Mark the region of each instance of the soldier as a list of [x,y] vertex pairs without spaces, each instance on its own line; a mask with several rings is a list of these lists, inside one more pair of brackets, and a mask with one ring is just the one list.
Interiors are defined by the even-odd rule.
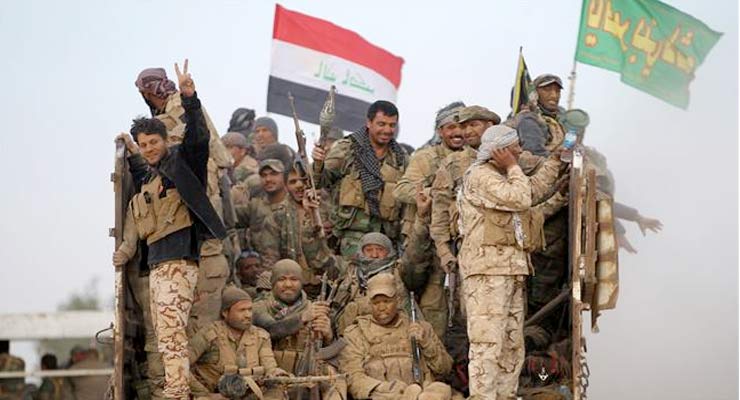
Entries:
[[[274,265],[271,277],[272,290],[265,298],[254,304],[254,324],[261,327],[269,332],[273,343],[273,349],[278,366],[284,370],[300,376],[314,373],[319,370],[307,371],[309,361],[306,352],[307,346],[314,346],[314,340],[320,340],[322,347],[332,343],[334,338],[329,315],[329,304],[325,301],[311,301],[302,289],[304,283],[302,266],[292,260],[284,259],[279,261]],[[325,400],[331,395],[329,386],[322,389]],[[333,358],[337,354],[331,354],[327,357]],[[312,362],[318,362],[315,358]],[[328,367],[325,363],[322,367]]]
[[242,134],[249,141],[252,132],[255,118],[255,111],[251,109],[239,107],[232,114],[227,132],[236,132]]
[[260,162],[259,174],[264,193],[259,196],[251,198],[246,206],[236,206],[238,228],[248,229],[251,242],[251,248],[262,255],[265,266],[269,268],[275,262],[279,259],[279,252],[277,248],[279,230],[274,221],[274,212],[284,206],[287,195],[285,188],[285,168],[283,163],[276,159],[267,159]]
[[269,117],[259,117],[254,122],[254,129],[252,142],[256,152],[258,153],[268,145],[278,143],[278,127],[275,121]]
[[[399,181],[394,191],[395,197],[401,202],[405,204],[403,233],[405,237],[409,236],[413,224],[416,219],[416,193],[422,187],[428,194],[440,162],[452,153],[462,150],[465,143],[462,131],[456,117],[458,112],[465,107],[464,103],[458,101],[450,104],[439,110],[436,115],[435,124],[436,133],[440,139],[440,143],[427,146],[415,152],[410,159],[409,164],[404,175]],[[434,260],[428,282],[421,292],[419,306],[427,321],[431,323],[439,337],[444,337],[447,326],[447,303],[443,286],[444,280],[444,272],[439,266],[438,260]]]
[[560,147],[564,139],[565,131],[559,120],[559,115],[562,110],[559,106],[560,95],[563,88],[561,78],[551,74],[544,74],[539,76],[533,81],[533,85],[536,89],[537,106],[533,111],[526,110],[521,112],[516,116],[514,122],[520,138],[522,149],[539,156],[547,156],[552,151]]
[[336,142],[329,151],[318,146],[314,147],[312,154],[314,161],[314,174],[319,188],[325,187],[332,191],[337,201],[337,206],[332,214],[333,232],[340,241],[340,251],[343,256],[350,256],[357,253],[357,246],[361,237],[367,232],[382,232],[395,241],[400,239],[400,220],[402,208],[400,203],[394,199],[393,190],[405,171],[408,156],[395,140],[394,135],[399,116],[398,110],[392,103],[385,101],[377,101],[368,108],[366,126],[347,137]]
[[241,289],[248,293],[252,299],[258,299],[257,288],[258,276],[264,271],[261,256],[256,252],[247,250],[242,252],[242,253],[237,261],[236,273],[241,285]]
[[525,280],[530,271],[528,253],[542,245],[543,209],[533,208],[549,190],[558,177],[561,163],[557,152],[529,179],[516,162],[521,151],[515,129],[500,125],[488,128],[483,136],[477,159],[466,173],[458,198],[460,217],[460,231],[463,238],[459,262],[470,344],[469,357],[469,386],[471,399],[515,399],[519,376],[524,358],[523,324],[525,315]]
[[233,167],[233,175],[232,184],[246,183],[252,176],[258,180],[258,161],[248,154],[248,144],[246,139],[242,134],[235,132],[229,132],[221,138],[222,141],[231,154],[234,160]]
[[[197,284],[189,319],[187,332],[190,337],[202,326],[216,318],[220,303],[220,294],[228,278],[231,264],[233,266],[240,249],[235,224],[234,206],[230,198],[231,183],[228,174],[233,164],[233,158],[220,139],[217,131],[206,111],[202,109],[203,116],[209,139],[209,157],[207,167],[206,193],[214,209],[227,229],[228,239],[222,240],[215,238],[206,239],[200,248],[200,257]],[[174,83],[169,80],[163,68],[149,68],[140,73],[135,84],[151,110],[152,116],[162,121],[167,128],[167,143],[171,146],[183,142],[185,110]]]
[[[202,253],[201,246],[208,239],[223,240],[226,236],[224,225],[210,202],[206,191],[209,153],[209,132],[192,79],[187,71],[187,60],[182,74],[176,64],[185,123],[182,144],[167,148],[168,131],[165,124],[159,119],[140,118],[133,122],[131,136],[123,134],[118,137],[124,140],[131,155],[129,159],[131,172],[137,191],[129,205],[139,237],[148,247],[149,282],[151,314],[157,349],[161,353],[164,373],[163,397],[180,399],[189,397],[186,326],[195,295],[195,288],[199,272],[198,261]],[[113,259],[126,263],[127,257],[118,253]],[[132,135],[139,146],[131,140]]]
[[[451,388],[446,384],[434,381],[434,375],[445,375],[451,368],[452,360],[435,334],[430,324],[424,321],[418,322],[410,322],[407,316],[399,311],[398,288],[391,274],[379,274],[368,280],[368,295],[371,300],[372,314],[358,317],[356,323],[347,328],[343,337],[347,344],[340,354],[340,370],[348,375],[348,392],[356,399],[450,399],[452,395]],[[414,383],[412,368],[413,364],[410,338],[414,338],[421,351],[420,367],[422,374],[420,382]]]
[[462,151],[452,153],[443,160],[436,172],[431,191],[432,207],[430,234],[434,242],[441,265],[445,272],[449,272],[457,264],[457,260],[452,250],[458,235],[457,226],[457,207],[455,201],[456,192],[462,182],[463,174],[476,158],[477,150],[480,145],[480,139],[487,128],[500,123],[501,119],[497,114],[481,106],[474,105],[460,110],[457,115],[457,120],[463,132],[466,146]]
[[[74,399],[73,389],[69,380],[63,377],[47,377],[42,379],[42,383],[37,394],[37,400],[63,400]],[[58,364],[57,357],[52,354],[44,354],[41,359],[40,365],[42,371],[58,370]]]
[[[14,378],[10,379],[0,379],[0,400],[21,400],[31,399],[31,388],[24,383],[24,378]],[[25,368],[25,361],[21,358],[9,354],[9,342],[5,340],[0,340],[0,372],[24,372]]]
[[330,271],[335,270],[341,275],[337,283],[336,294],[332,302],[333,316],[333,321],[340,336],[345,328],[355,321],[358,316],[370,313],[370,302],[367,296],[367,283],[370,278],[380,273],[387,273],[393,275],[396,281],[401,304],[405,309],[409,309],[409,296],[399,273],[405,269],[404,265],[412,265],[421,269],[429,268],[423,262],[429,262],[412,251],[406,251],[400,261],[393,245],[386,235],[376,232],[371,232],[363,236],[360,242],[358,252],[349,263],[342,257],[331,255],[324,259],[317,257],[321,264]]
[[[79,400],[98,400],[104,398],[108,387],[109,377],[102,375],[96,376],[82,376],[70,378],[74,399]],[[105,369],[111,366],[99,360],[99,355],[96,349],[89,348],[76,351],[72,353],[72,364],[68,370],[76,370]]]
[[[190,386],[195,399],[225,399],[216,394],[218,382],[225,372],[246,368],[264,371],[266,376],[288,375],[278,367],[271,346],[269,333],[262,329],[252,325],[252,300],[246,292],[230,285],[223,291],[220,319],[211,323],[202,329],[191,339],[188,347],[189,357],[193,372],[190,381]],[[265,392],[265,399],[281,399],[280,393],[275,389]]]

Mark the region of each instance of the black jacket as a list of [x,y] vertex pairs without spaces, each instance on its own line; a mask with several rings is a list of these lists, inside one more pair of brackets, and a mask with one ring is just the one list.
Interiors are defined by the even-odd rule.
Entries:
[[201,108],[200,100],[195,95],[191,97],[182,97],[182,103],[185,110],[184,118],[186,123],[184,137],[181,144],[169,148],[168,153],[159,163],[156,167],[149,167],[140,155],[134,155],[129,160],[131,173],[138,193],[141,189],[141,186],[152,179],[155,174],[161,174],[165,188],[173,186],[177,189],[183,201],[189,209],[194,219],[195,237],[199,241],[208,237],[222,239],[226,237],[226,230],[220,218],[212,206],[206,192],[207,176],[207,165],[209,157],[209,147],[210,135]]

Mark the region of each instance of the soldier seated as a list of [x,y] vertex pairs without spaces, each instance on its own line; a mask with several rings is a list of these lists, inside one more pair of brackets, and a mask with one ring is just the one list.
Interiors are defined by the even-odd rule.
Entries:
[[257,289],[258,277],[264,270],[262,263],[262,259],[259,253],[250,250],[246,250],[241,253],[236,263],[236,274],[243,290],[249,294],[252,299],[257,300]]
[[[398,290],[391,274],[379,274],[368,281],[368,295],[371,300],[372,314],[358,317],[356,323],[347,328],[343,337],[347,344],[340,354],[340,371],[348,375],[348,392],[356,399],[452,399],[452,390],[448,385],[434,380],[434,376],[448,373],[453,361],[428,322],[410,322],[407,316],[398,309]],[[421,355],[418,365],[414,365],[410,338],[415,338]],[[415,383],[414,371],[416,367],[422,374]]]
[[382,233],[375,232],[364,235],[360,241],[360,249],[357,255],[349,262],[338,256],[333,257],[338,269],[343,272],[332,307],[334,311],[334,321],[337,327],[337,333],[341,335],[345,328],[355,321],[358,315],[365,315],[370,313],[370,301],[366,295],[367,283],[370,278],[381,273],[387,273],[394,276],[399,295],[399,301],[403,308],[408,310],[408,293],[400,276],[400,262],[390,239]]
[[[322,370],[332,368],[322,363],[321,368],[317,368],[318,350],[328,356],[320,358],[332,358],[337,355],[326,352],[335,347],[323,348],[323,346],[331,343],[334,339],[329,316],[329,304],[325,301],[310,301],[303,289],[304,281],[302,268],[295,260],[283,259],[274,264],[271,277],[272,291],[254,305],[254,324],[268,331],[274,344],[274,353],[279,367],[298,376],[336,373],[335,371]],[[336,388],[327,386],[321,388],[324,400],[337,395]]]
[[[288,374],[277,366],[271,346],[269,333],[258,327],[252,325],[252,301],[249,295],[241,289],[230,286],[223,290],[221,312],[221,319],[213,322],[201,329],[190,341],[188,349],[192,373],[190,382],[191,392],[195,398],[225,398],[216,392],[220,378],[228,371],[244,370],[263,371],[266,377]],[[265,390],[265,399],[276,399],[283,398],[277,389]]]

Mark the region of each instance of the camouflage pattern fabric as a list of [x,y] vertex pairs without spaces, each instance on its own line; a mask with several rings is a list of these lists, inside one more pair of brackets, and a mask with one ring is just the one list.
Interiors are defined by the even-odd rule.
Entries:
[[469,381],[470,399],[510,400],[516,398],[519,377],[524,359],[524,349],[523,327],[525,308],[525,276],[521,275],[506,276],[484,275],[473,275],[465,278],[462,286],[468,322],[468,335],[470,343],[469,358]]
[[421,366],[424,377],[423,387],[414,384],[411,374],[412,360],[408,328],[410,323],[405,314],[400,313],[396,321],[386,326],[377,325],[370,316],[362,316],[357,319],[357,323],[349,327],[344,335],[347,345],[340,355],[340,371],[348,374],[348,391],[355,399],[397,399],[409,398],[450,399],[452,394],[449,386],[440,382],[434,382],[434,376],[447,373],[452,365],[452,360],[430,325],[424,321],[420,321],[423,331],[422,339],[417,342],[421,348],[422,358]]
[[192,307],[188,321],[187,330],[188,337],[192,337],[199,329],[211,322],[219,319],[221,303],[221,293],[229,277],[230,271],[228,261],[222,253],[222,247],[221,242],[215,239],[208,239],[201,245],[201,258],[199,262],[198,275]]
[[188,357],[186,327],[193,301],[198,274],[198,267],[195,262],[183,260],[176,260],[161,263],[154,266],[150,273],[150,299],[153,328],[157,341],[157,349],[162,355],[165,375],[163,395],[168,398],[180,399],[188,398],[190,392],[188,379],[190,375]]

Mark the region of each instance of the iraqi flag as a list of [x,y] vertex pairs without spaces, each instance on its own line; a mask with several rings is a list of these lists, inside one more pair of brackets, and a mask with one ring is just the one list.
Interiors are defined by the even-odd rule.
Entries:
[[377,100],[387,100],[395,103],[401,79],[402,58],[370,43],[357,34],[327,21],[286,9],[276,4],[273,34],[272,61],[268,89],[267,111],[288,116],[292,116],[287,94],[291,92],[294,97],[298,116],[303,121],[318,124],[320,112],[331,86],[335,85],[337,94],[335,102],[336,113],[335,126],[348,131],[353,131],[363,127],[368,106]]

